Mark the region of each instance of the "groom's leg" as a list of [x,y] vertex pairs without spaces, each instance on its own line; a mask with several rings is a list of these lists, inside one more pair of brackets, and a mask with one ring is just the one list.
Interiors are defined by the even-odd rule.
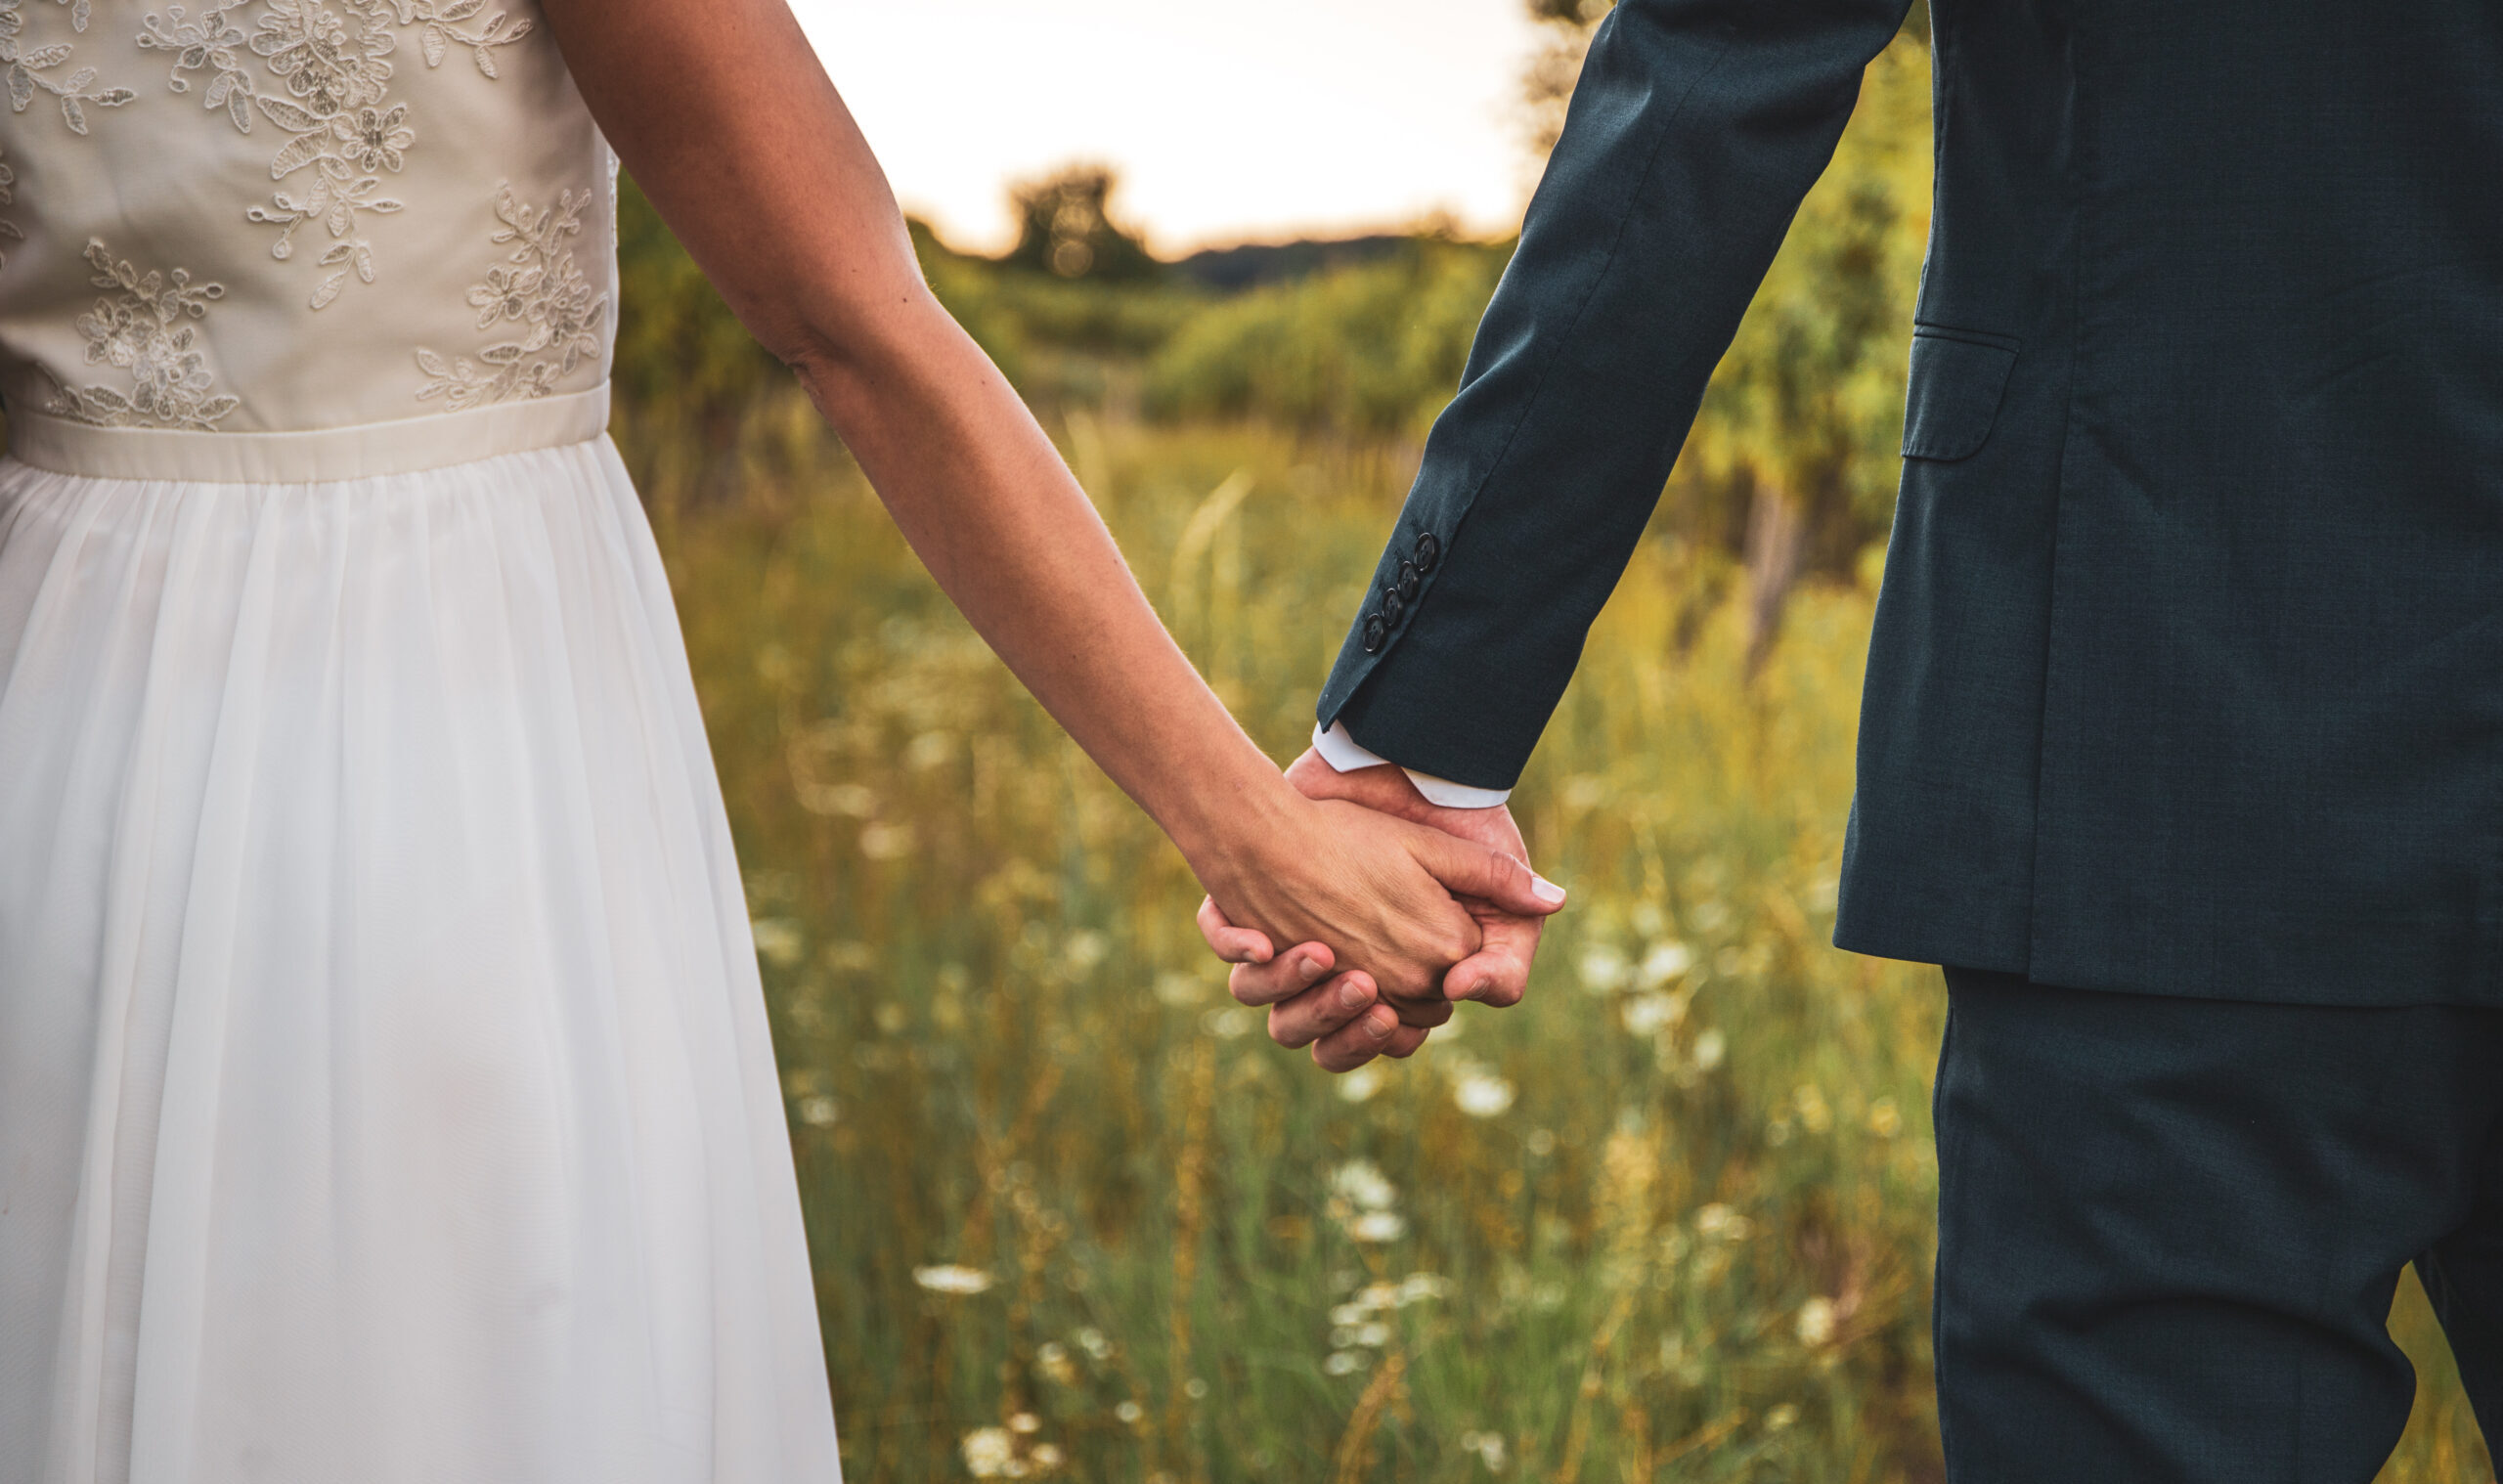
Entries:
[[2370,1011],[2069,991],[2007,976],[1950,969],[1951,1013],[1936,1092],[1941,1211],[1935,1334],[1942,1426],[1952,1484],[2179,1483],[2368,1484],[2399,1436],[2413,1400],[2413,1372],[2385,1328],[2398,1274],[2409,1258],[2464,1225],[2477,1203],[2481,1157],[2503,1096],[2497,1013],[2434,1007]]

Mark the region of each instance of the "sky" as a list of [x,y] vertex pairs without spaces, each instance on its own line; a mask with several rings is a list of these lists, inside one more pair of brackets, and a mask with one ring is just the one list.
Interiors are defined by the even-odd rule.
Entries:
[[1210,245],[1410,225],[1441,212],[1472,235],[1514,231],[1532,181],[1517,97],[1538,34],[1516,0],[793,0],[795,12],[880,157],[906,210],[931,221],[952,246],[995,253],[1011,241],[1006,185],[1079,159],[1114,165],[1122,183],[1113,207],[1165,256]]

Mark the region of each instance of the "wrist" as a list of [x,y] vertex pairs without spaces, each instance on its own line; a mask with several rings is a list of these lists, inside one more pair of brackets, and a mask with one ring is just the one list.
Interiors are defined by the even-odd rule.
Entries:
[[1297,835],[1312,805],[1263,759],[1259,767],[1247,767],[1188,791],[1160,822],[1204,885],[1215,893],[1242,874],[1250,860],[1262,850]]

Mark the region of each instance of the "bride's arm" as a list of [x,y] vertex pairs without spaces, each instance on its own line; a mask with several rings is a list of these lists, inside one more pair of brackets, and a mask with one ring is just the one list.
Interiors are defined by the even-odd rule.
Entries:
[[637,181],[752,333],[795,369],[942,588],[1076,740],[1172,837],[1225,914],[1283,942],[1325,941],[1395,998],[1432,995],[1443,968],[1476,949],[1475,925],[1437,884],[1546,912],[1537,880],[1512,858],[1353,807],[1306,802],[1236,725],[1161,626],[1097,514],[1017,395],[928,291],[883,172],[782,0],[545,0],[545,12],[590,109]]

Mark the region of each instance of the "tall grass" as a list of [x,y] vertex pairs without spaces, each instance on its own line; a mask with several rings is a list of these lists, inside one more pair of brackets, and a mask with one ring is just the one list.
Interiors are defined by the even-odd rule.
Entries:
[[[848,1469],[869,1484],[997,1476],[1105,1481],[1890,1480],[1938,1478],[1925,1319],[1935,1180],[1925,1108],[1942,1006],[1934,970],[1846,957],[1826,945],[1872,577],[1803,589],[1772,661],[1750,681],[1726,559],[1656,538],[1642,548],[1517,798],[1539,863],[1574,890],[1521,1008],[1463,1013],[1419,1058],[1336,1081],[1267,1043],[1200,948],[1189,919],[1199,894],[1176,855],[1022,693],[927,582],[854,471],[788,408],[775,458],[749,470],[743,503],[661,505],[663,533],[748,878],[785,1077]],[[1150,426],[1073,414],[1064,446],[1193,656],[1276,757],[1300,747],[1312,693],[1411,468],[1389,443],[1306,441],[1256,426]],[[2412,1291],[2400,1327],[2431,1378],[2392,1480],[2488,1478],[2447,1360]]]

